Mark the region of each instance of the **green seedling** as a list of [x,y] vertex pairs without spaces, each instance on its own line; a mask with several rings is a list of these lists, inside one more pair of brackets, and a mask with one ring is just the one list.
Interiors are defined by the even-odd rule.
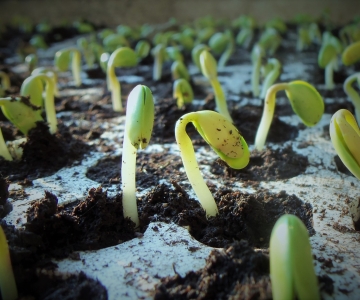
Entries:
[[201,70],[200,57],[201,52],[204,50],[210,50],[208,46],[204,44],[198,44],[192,49],[191,54],[193,63]]
[[37,49],[47,49],[48,47],[48,46],[45,41],[42,35],[34,35],[30,40],[29,42],[30,44],[31,45]]
[[237,129],[229,120],[229,119],[218,113],[213,111],[199,111],[189,113],[182,116],[177,122],[175,126],[175,134],[177,143],[179,147],[182,159],[187,176],[199,200],[201,205],[205,211],[207,217],[215,216],[219,213],[214,199],[201,174],[200,169],[197,163],[193,146],[191,140],[186,132],[186,125],[191,122],[202,137],[211,147],[217,154],[223,160],[232,168],[239,169],[246,167],[249,162],[250,153],[246,142]]
[[144,40],[139,40],[141,41],[138,41],[135,47],[135,51],[139,59],[140,60],[141,60],[145,58],[149,55],[151,47],[150,43],[148,41]]
[[276,96],[276,92],[284,90],[289,100],[293,110],[300,118],[305,125],[310,127],[316,125],[320,120],[324,112],[324,103],[322,97],[314,87],[305,81],[298,80],[287,83],[280,83],[272,85],[267,91],[265,99],[265,104],[260,124],[255,137],[255,148],[259,151],[263,150],[267,136],[273,117],[275,108]]
[[208,44],[212,51],[217,55],[218,55],[222,54],[225,50],[229,41],[229,36],[224,33],[220,32],[216,32],[218,33],[213,34],[209,40]]
[[183,108],[186,104],[192,103],[192,102],[194,98],[193,90],[191,86],[187,80],[183,78],[182,78],[175,80],[173,86],[173,98],[178,100],[177,101],[177,105],[179,109]]
[[219,81],[217,77],[217,64],[214,58],[208,50],[203,50],[200,55],[200,62],[202,74],[208,79],[214,91],[215,97],[216,105],[218,112],[226,118],[231,122],[233,122],[229,112],[227,106],[225,95]]
[[307,26],[300,26],[302,27],[298,28],[298,35],[296,47],[297,51],[301,52],[302,51],[310,47],[312,41],[311,40],[309,30]]
[[236,37],[236,44],[240,46],[242,46],[246,49],[248,49],[254,36],[254,32],[253,28],[247,27],[243,27],[238,33]]
[[107,78],[108,88],[112,93],[112,102],[114,111],[118,112],[123,111],[123,108],[121,100],[121,87],[119,82],[117,79],[115,72],[115,67],[133,67],[137,65],[138,58],[134,50],[128,47],[123,47],[114,51],[109,58],[107,68]]
[[136,200],[136,183],[135,179],[136,169],[136,154],[138,149],[144,149],[149,143],[152,132],[154,120],[154,103],[152,94],[149,88],[143,85],[138,85],[130,92],[127,103],[125,127],[123,143],[122,164],[121,173],[123,197],[123,208],[124,218],[130,218],[134,223],[137,228],[139,225],[139,221]]
[[171,69],[172,79],[175,80],[182,78],[183,78],[188,81],[190,80],[190,76],[186,66],[185,65],[182,61],[174,61],[171,66]]
[[173,61],[184,61],[184,58],[180,50],[177,46],[170,46],[172,47],[167,47],[165,48],[166,56],[169,59]]
[[38,58],[36,54],[30,54],[25,57],[25,62],[28,67],[29,72],[31,73],[36,67],[38,63]]
[[235,50],[235,43],[233,35],[231,31],[230,30],[226,30],[225,32],[225,36],[226,34],[228,38],[228,42],[226,47],[219,59],[218,64],[219,68],[221,68],[225,67],[226,64]]
[[107,71],[107,67],[110,56],[110,54],[106,52],[105,52],[101,54],[99,63],[102,70],[106,73]]
[[164,60],[165,60],[166,54],[165,46],[162,44],[158,44],[158,45],[154,47],[151,51],[151,53],[154,58],[153,75],[153,79],[154,81],[158,81],[161,79],[162,73],[162,68]]
[[270,239],[270,244],[269,248],[270,254],[270,274],[272,290],[272,295],[274,300],[294,299],[305,300],[311,299],[314,300],[320,300],[320,296],[317,278],[315,273],[309,237],[306,227],[300,219],[294,215],[286,214],[278,219],[273,228]]
[[308,29],[309,35],[310,38],[312,42],[317,42],[315,43],[321,44],[322,40],[321,32],[319,28],[317,23],[314,22],[310,24]]
[[345,26],[340,30],[339,35],[340,39],[345,46],[355,42],[360,41],[360,28],[359,24],[350,24]]
[[46,21],[45,21],[38,23],[36,26],[36,31],[40,33],[48,33],[52,30],[52,26]]
[[[0,156],[4,158],[4,159],[8,161],[12,161],[13,159],[10,153],[3,136],[1,128],[0,129]],[[0,100],[1,102],[1,98]]]
[[275,58],[269,58],[267,64],[265,67],[266,71],[267,70],[263,84],[262,89],[260,96],[261,98],[265,98],[267,90],[269,89],[271,85],[273,85],[280,75],[282,66],[280,62]]
[[256,24],[256,22],[254,18],[250,16],[244,15],[242,15],[236,19],[232,21],[232,24],[231,24],[234,29],[247,28],[255,28]]
[[10,79],[9,75],[3,71],[0,71],[0,78],[1,82],[0,87],[0,97],[4,97],[5,95],[5,91],[9,90],[11,86]]
[[342,61],[345,66],[349,66],[353,64],[354,64],[360,60],[360,41],[356,42],[355,42],[346,47],[342,54]]
[[325,68],[325,87],[330,90],[336,88],[333,80],[333,73],[337,66],[337,56],[341,53],[342,49],[341,43],[338,39],[327,32],[323,36],[323,42],[319,52],[318,59],[318,64],[320,68]]
[[82,82],[81,77],[81,54],[79,50],[76,48],[70,47],[58,51],[55,53],[55,57],[54,64],[57,69],[62,72],[66,72],[71,60],[71,67],[73,78],[74,78],[75,86],[81,86]]
[[355,113],[356,119],[359,123],[360,121],[360,95],[353,87],[352,85],[356,80],[359,86],[360,84],[360,74],[359,72],[350,76],[346,79],[344,83],[343,88],[348,97],[351,99],[355,109]]
[[273,28],[267,28],[261,35],[259,39],[258,43],[264,50],[268,55],[273,56],[279,47],[281,43],[282,39],[278,32]]
[[285,33],[287,29],[287,27],[284,21],[280,18],[274,18],[267,22],[266,22],[265,26],[268,30],[268,28],[272,28],[276,30],[281,33]]
[[195,43],[196,45],[198,44],[207,43],[211,37],[215,32],[215,29],[212,27],[206,27],[202,29],[200,29],[197,33],[197,38]]
[[31,75],[45,74],[46,75],[52,79],[54,84],[54,96],[59,96],[58,83],[58,76],[56,71],[52,69],[42,67],[38,67],[32,71]]
[[107,53],[108,52],[113,52],[117,49],[121,47],[129,47],[130,45],[126,38],[123,36],[119,34],[114,33],[107,36],[103,39],[103,45]]
[[81,37],[77,39],[77,47],[79,48],[82,53],[85,60],[86,64],[89,68],[92,68],[94,65],[96,58],[95,54],[91,45],[85,37]]
[[260,94],[260,89],[259,85],[262,60],[265,55],[265,52],[262,46],[258,44],[256,44],[253,48],[252,52],[251,53],[252,66],[251,85],[252,89],[252,93],[254,97],[258,97]]
[[102,40],[103,40],[108,36],[115,33],[112,29],[108,28],[104,28],[106,29],[101,30],[97,35],[98,38]]
[[0,225],[0,285],[1,295],[3,300],[14,300],[18,299],[18,294],[15,280],[11,263],[9,249],[6,237],[4,231]]
[[136,32],[129,26],[125,25],[118,25],[116,28],[116,32],[120,35],[124,36],[126,38],[134,39],[138,38],[138,36]]
[[344,109],[340,109],[332,116],[330,124],[330,135],[332,143],[337,153],[341,160],[348,169],[356,178],[360,180],[360,130],[355,118],[348,110]]
[[[45,110],[47,119],[49,126],[50,133],[53,134],[57,132],[57,123],[55,106],[54,95],[54,83],[53,79],[48,76],[44,74],[40,74],[36,75],[33,75],[25,79],[21,87],[20,95],[25,97],[29,97],[32,104],[38,107],[42,107],[45,106]],[[45,86],[45,102],[42,96],[44,89],[44,84]]]
[[94,31],[94,27],[90,24],[80,20],[81,21],[75,21],[73,24],[74,28],[76,28],[79,33],[82,34],[90,33]]
[[188,30],[180,33],[177,33],[172,36],[172,40],[176,42],[178,44],[184,49],[189,52],[193,49],[194,45],[194,41],[193,37],[195,34],[189,30],[191,29],[189,27]]

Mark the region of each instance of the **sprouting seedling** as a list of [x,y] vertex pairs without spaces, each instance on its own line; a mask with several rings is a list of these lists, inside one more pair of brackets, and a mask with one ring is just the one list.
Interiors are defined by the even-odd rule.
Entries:
[[325,85],[327,89],[334,89],[335,85],[333,79],[333,72],[337,65],[337,55],[341,53],[342,49],[340,42],[337,38],[333,36],[329,33],[324,33],[323,38],[323,42],[319,52],[318,59],[318,64],[321,68],[325,68]]
[[37,55],[33,53],[34,54],[30,54],[25,57],[25,62],[28,67],[29,72],[31,73],[36,67],[38,63],[38,59]]
[[309,36],[312,42],[317,42],[315,43],[321,44],[322,40],[321,32],[317,23],[316,22],[312,22],[309,26],[308,30],[309,34]]
[[173,61],[184,61],[184,58],[179,47],[175,46],[169,46],[171,47],[166,47],[165,50],[167,58]]
[[135,51],[139,59],[140,60],[141,60],[145,58],[149,55],[151,47],[150,43],[148,41],[144,40],[139,40],[141,41],[138,41],[135,47]]
[[185,105],[192,102],[194,98],[194,96],[193,91],[191,86],[187,80],[183,78],[182,78],[175,80],[173,86],[173,98],[178,100],[177,101],[177,105],[180,110],[184,105]]
[[254,35],[254,31],[253,28],[249,27],[245,27],[241,29],[237,35],[235,40],[237,45],[242,46],[247,49],[248,49],[252,40]]
[[266,22],[265,26],[267,29],[272,28],[280,32],[281,33],[285,33],[287,29],[287,27],[284,21],[280,18],[274,18]]
[[360,180],[360,130],[358,125],[354,117],[348,110],[344,109],[339,109],[332,117],[330,123],[330,135],[332,143],[337,153],[341,160],[348,169],[356,178]]
[[4,71],[0,71],[0,78],[1,82],[0,87],[0,97],[3,97],[5,95],[5,91],[10,89],[11,85],[10,79],[9,75],[5,72]]
[[317,278],[315,273],[309,237],[306,227],[300,219],[296,215],[285,214],[278,219],[273,228],[271,233],[269,250],[270,252],[270,274],[272,290],[272,295],[274,300],[287,299],[294,299],[295,297],[300,300],[305,300],[310,299],[315,300],[320,299],[320,295]]
[[197,163],[193,146],[191,140],[186,132],[186,125],[191,122],[202,137],[211,147],[217,154],[223,160],[232,168],[237,169],[241,169],[247,166],[250,154],[246,142],[237,129],[226,117],[216,112],[207,110],[205,111],[192,112],[184,115],[178,120],[175,126],[175,134],[177,143],[179,147],[182,159],[187,176],[207,216],[214,216],[219,212],[214,199],[201,174],[199,167]]
[[138,58],[134,50],[128,47],[123,47],[114,51],[109,58],[107,66],[107,78],[108,88],[112,93],[112,103],[114,111],[122,111],[123,109],[121,98],[121,87],[119,82],[116,77],[115,70],[116,67],[132,67],[137,65]]
[[360,41],[356,42],[355,42],[346,47],[342,54],[342,61],[345,66],[349,66],[355,63],[360,60]]
[[57,69],[62,72],[67,71],[68,67],[71,60],[71,65],[72,73],[75,83],[76,86],[81,86],[82,83],[80,73],[81,75],[81,55],[80,51],[76,48],[70,47],[71,48],[67,48],[57,51],[55,54],[55,60],[54,64]]
[[215,31],[214,27],[209,27],[207,26],[203,28],[199,30],[198,30],[197,34],[197,38],[195,42],[196,46],[198,44],[209,42],[208,41],[215,32]]
[[339,35],[339,36],[341,40],[344,45],[348,45],[352,43],[360,40],[360,29],[358,25],[359,24],[350,24],[345,26],[340,30]]
[[267,63],[267,67],[269,70],[265,77],[263,84],[261,93],[260,97],[263,98],[265,98],[267,90],[269,89],[272,84],[274,84],[274,83],[280,75],[281,71],[281,63],[275,58],[270,58]]
[[13,159],[10,153],[3,136],[1,128],[0,129],[0,156],[4,158],[5,160],[12,161]]
[[0,225],[0,287],[2,299],[7,300],[14,300],[18,299],[18,294],[17,289],[10,258],[9,249],[6,237],[4,231]]
[[137,149],[144,149],[149,143],[152,132],[154,120],[154,105],[152,93],[149,88],[143,85],[138,85],[130,92],[127,103],[125,127],[123,143],[122,164],[121,173],[123,197],[123,208],[124,218],[129,217],[134,223],[137,228],[139,225],[139,221],[136,200],[136,183],[135,179],[136,167],[136,157]]
[[198,44],[192,49],[191,54],[193,63],[201,70],[200,57],[201,52],[204,50],[210,50],[208,46],[204,44]]
[[29,98],[23,97],[7,97],[5,98],[0,98],[0,106],[5,117],[19,129],[23,134],[27,135],[29,130],[36,127],[36,122],[44,120],[41,116],[41,107],[33,105],[29,100]]
[[232,119],[228,110],[225,96],[223,90],[217,77],[217,64],[214,58],[208,50],[203,50],[200,55],[200,62],[202,74],[209,80],[212,87],[214,91],[217,110],[232,123]]
[[86,63],[89,68],[93,67],[95,60],[96,59],[95,54],[91,46],[91,45],[85,37],[81,37],[77,39],[77,45],[84,57]]
[[153,80],[156,81],[161,80],[163,62],[164,62],[166,54],[165,47],[163,44],[158,44],[158,45],[154,47],[151,51],[152,56],[154,57],[153,76]]
[[57,86],[58,82],[58,76],[56,71],[52,69],[43,67],[38,67],[32,71],[31,75],[45,74],[46,75],[52,79],[54,83],[54,96],[59,96],[59,91]]
[[277,30],[271,27],[269,27],[262,33],[259,39],[258,44],[263,47],[264,51],[270,55],[271,56],[273,56],[279,47],[281,43],[282,39]]
[[194,45],[194,41],[193,36],[196,34],[190,30],[192,29],[190,28],[188,28],[183,31],[175,34],[172,36],[172,40],[176,42],[185,50],[189,52],[190,51],[193,49]]
[[300,118],[305,125],[310,127],[316,125],[320,120],[324,112],[324,103],[322,97],[314,87],[305,81],[298,80],[287,83],[280,83],[272,85],[267,91],[265,99],[265,104],[260,124],[255,137],[255,148],[260,151],[264,148],[265,143],[267,136],[273,117],[275,108],[276,94],[279,91],[284,90],[291,104],[293,110]]
[[263,47],[258,44],[256,44],[253,48],[252,53],[251,51],[252,69],[251,82],[252,92],[254,97],[258,97],[260,94],[260,86],[259,88],[260,75],[262,60],[262,59],[265,55],[265,51],[264,51]]
[[[44,74],[37,74],[26,78],[21,87],[20,92],[21,96],[29,97],[32,104],[36,106],[41,107],[45,106],[46,117],[50,132],[53,134],[57,132],[57,123],[54,96],[54,83],[53,79],[48,76]],[[43,101],[42,95],[44,88],[44,82],[45,84],[45,101]]]
[[186,66],[185,65],[182,61],[174,61],[171,66],[171,71],[173,81],[174,80],[180,79],[178,78],[183,78],[188,81],[190,80],[190,76]]
[[218,64],[219,68],[221,68],[225,67],[226,64],[228,60],[229,60],[235,49],[235,43],[233,35],[231,31],[226,29],[225,34],[228,38],[227,46],[226,47],[219,59]]
[[297,51],[301,52],[302,51],[308,48],[311,44],[311,40],[308,26],[302,26],[298,28],[298,36],[296,46]]
[[360,121],[360,96],[358,92],[354,89],[352,85],[356,80],[359,85],[360,83],[360,73],[358,72],[348,77],[345,81],[343,85],[344,90],[348,97],[350,97],[355,108],[355,113],[356,119],[359,123]]
[[225,50],[229,41],[229,36],[224,33],[220,32],[216,32],[218,33],[213,34],[209,40],[208,44],[212,51],[217,55],[218,55],[222,54]]
[[123,35],[114,33],[107,36],[103,39],[103,45],[106,51],[108,52],[112,52],[121,47],[129,47],[130,45],[126,38]]
[[37,49],[47,49],[48,47],[48,46],[45,41],[42,35],[36,34],[38,35],[34,35],[30,40],[29,43]]

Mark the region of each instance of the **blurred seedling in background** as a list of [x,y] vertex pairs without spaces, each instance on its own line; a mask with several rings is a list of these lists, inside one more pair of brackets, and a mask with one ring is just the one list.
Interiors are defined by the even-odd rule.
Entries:
[[345,81],[343,86],[344,90],[347,95],[351,100],[354,106],[356,119],[359,124],[360,121],[360,96],[358,92],[354,89],[353,84],[355,82],[357,82],[359,88],[360,84],[360,72],[358,72],[348,77]]
[[55,54],[54,64],[57,69],[61,72],[63,72],[67,71],[70,63],[71,61],[71,68],[73,77],[75,84],[75,86],[79,87],[82,83],[81,76],[81,54],[80,52],[77,48],[71,47],[57,51]]
[[251,81],[252,93],[254,97],[258,97],[260,94],[260,86],[259,88],[260,80],[260,74],[261,70],[262,60],[265,55],[265,51],[264,51],[263,47],[258,44],[255,44],[253,48],[251,53],[252,69]]
[[179,79],[175,80],[173,84],[173,98],[178,100],[177,101],[177,105],[179,109],[183,108],[186,104],[192,103],[194,96],[193,90],[190,84],[186,79],[182,78]]
[[262,69],[264,79],[260,96],[260,98],[265,98],[267,90],[271,87],[270,86],[274,84],[275,82],[279,77],[281,73],[282,66],[280,62],[275,58],[272,58],[268,59],[267,63]]

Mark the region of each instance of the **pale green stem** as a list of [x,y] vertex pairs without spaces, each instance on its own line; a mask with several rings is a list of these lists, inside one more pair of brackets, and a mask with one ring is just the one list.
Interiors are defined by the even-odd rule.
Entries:
[[187,176],[199,200],[201,205],[205,211],[207,216],[215,216],[219,213],[214,199],[203,178],[196,160],[194,149],[190,138],[189,137],[186,132],[186,125],[190,122],[196,121],[196,115],[190,113],[180,119],[177,123],[175,129],[175,134],[177,143],[179,147],[182,159]]
[[8,90],[11,86],[10,79],[7,73],[6,73],[2,71],[0,71],[1,85],[4,90]]
[[352,87],[352,85],[355,81],[359,81],[360,79],[360,73],[355,73],[347,78],[344,83],[343,87],[345,92],[350,99],[351,99],[355,109],[355,116],[358,123],[359,125],[360,123],[360,96],[358,92]]
[[111,92],[112,101],[113,109],[114,111],[119,112],[123,111],[123,108],[121,98],[121,88],[120,83],[117,79],[115,72],[115,68],[112,66],[108,66],[107,72],[108,88]]
[[278,61],[277,60],[273,60],[272,65],[273,63],[273,68],[266,77],[263,83],[262,90],[260,97],[263,98],[266,96],[266,93],[270,86],[276,81],[280,74],[280,65]]
[[76,86],[81,86],[82,83],[81,78],[81,54],[79,50],[76,49],[72,51],[72,63],[71,61],[72,66],[72,70],[74,81]]
[[123,202],[123,213],[125,218],[129,217],[135,224],[137,228],[139,225],[139,221],[137,208],[136,195],[136,182],[135,178],[136,170],[136,156],[137,150],[131,143],[126,132],[124,135],[123,146],[122,161],[121,174],[123,197],[122,204]]
[[212,78],[211,80],[210,78],[210,83],[212,86],[214,91],[216,104],[217,109],[219,113],[225,117],[231,122],[233,123],[233,121],[228,110],[226,100],[225,95],[221,86],[220,83],[217,78]]
[[2,156],[5,160],[12,161],[13,159],[8,149],[3,136],[1,128],[0,129],[0,156]]
[[160,55],[155,55],[153,71],[153,80],[156,81],[160,80],[162,75],[162,59],[158,56]]
[[259,151],[263,150],[270,126],[273,119],[274,112],[275,108],[276,97],[276,93],[281,90],[286,90],[288,83],[280,83],[272,86],[268,89],[266,94],[264,108],[260,124],[256,134],[255,141],[255,148]]
[[256,60],[256,61],[253,65],[253,67],[251,79],[251,83],[253,95],[254,97],[258,97],[260,93],[259,82],[260,76],[261,62],[261,58],[260,58]]
[[233,53],[234,51],[234,45],[231,41],[228,46],[221,56],[218,62],[218,67],[221,68],[225,67],[226,64],[229,59]]
[[336,64],[336,59],[337,58],[333,59],[326,65],[325,70],[325,85],[326,89],[331,90],[335,88],[335,85],[333,80],[334,66],[335,62]]
[[45,91],[45,103],[44,101],[45,106],[45,110],[46,114],[47,122],[49,125],[49,130],[51,134],[55,134],[57,131],[57,122],[55,105],[54,96],[54,86],[55,88],[54,82],[52,78],[49,78],[49,80],[47,80]]
[[180,93],[177,97],[177,107],[180,109],[183,107],[185,102],[184,103],[184,98],[182,94]]
[[10,257],[9,250],[6,238],[2,228],[0,228],[0,254],[1,252],[0,259],[0,287],[2,299],[7,300],[13,300],[18,299],[18,294],[15,280],[11,263]]

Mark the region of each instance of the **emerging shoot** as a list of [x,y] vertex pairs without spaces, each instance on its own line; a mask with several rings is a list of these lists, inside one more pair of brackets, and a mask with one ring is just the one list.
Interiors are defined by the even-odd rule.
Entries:
[[180,78],[175,81],[173,85],[173,98],[178,100],[177,101],[177,105],[180,110],[185,105],[192,102],[194,97],[193,91],[191,86],[188,81],[182,78]]
[[81,78],[81,55],[80,51],[76,48],[73,48],[69,47],[71,48],[66,48],[62,50],[57,51],[55,54],[55,63],[54,61],[55,66],[59,71],[64,72],[67,70],[70,62],[71,60],[71,67],[74,80],[75,84],[75,86],[79,87],[82,83]]
[[164,62],[166,54],[165,46],[162,44],[158,44],[158,45],[154,47],[151,51],[152,56],[154,57],[153,76],[153,80],[156,81],[161,80],[163,62]]
[[267,90],[268,90],[273,83],[277,80],[280,75],[281,71],[281,64],[276,58],[275,58],[268,59],[268,62],[265,68],[268,69],[268,73],[266,74],[265,79],[263,83],[262,89],[260,97],[265,98]]
[[246,167],[249,162],[250,153],[246,142],[237,129],[226,117],[216,112],[206,111],[191,112],[182,116],[177,122],[175,128],[175,134],[177,143],[179,147],[182,159],[187,176],[198,198],[208,217],[217,215],[218,211],[215,201],[201,174],[199,167],[197,163],[193,146],[191,140],[186,132],[186,127],[188,123],[193,123],[196,129],[202,137],[212,148],[219,156],[223,160],[232,168],[239,169]]
[[254,97],[258,97],[260,94],[260,86],[259,88],[260,75],[262,59],[265,55],[264,49],[258,44],[254,46],[252,51],[251,54],[252,66],[253,64],[251,80],[252,92]]
[[355,73],[347,78],[344,83],[343,87],[345,92],[350,99],[351,99],[355,109],[355,113],[356,119],[359,124],[360,121],[360,95],[353,87],[352,85],[356,80],[359,86],[360,82],[360,73]]
[[143,85],[138,85],[130,92],[127,103],[125,129],[123,143],[122,164],[121,173],[123,197],[123,208],[124,218],[129,217],[135,224],[137,228],[139,225],[139,221],[136,200],[136,183],[135,179],[136,167],[136,155],[137,149],[145,149],[150,140],[152,132],[154,120],[154,105],[152,93],[149,88]]
[[260,124],[255,137],[255,149],[260,151],[263,150],[269,129],[272,121],[275,108],[276,94],[279,91],[284,90],[291,104],[293,110],[300,118],[305,125],[310,127],[316,125],[320,120],[324,112],[324,103],[321,96],[313,86],[306,82],[298,80],[287,83],[280,83],[272,85],[267,91],[265,99],[265,104]]
[[360,41],[356,41],[358,42],[355,42],[346,47],[342,54],[342,61],[345,66],[348,66],[353,64],[360,60]]
[[182,78],[183,78],[188,81],[190,80],[190,76],[186,66],[185,65],[182,61],[177,60],[172,63],[171,68],[172,79],[175,80]]

